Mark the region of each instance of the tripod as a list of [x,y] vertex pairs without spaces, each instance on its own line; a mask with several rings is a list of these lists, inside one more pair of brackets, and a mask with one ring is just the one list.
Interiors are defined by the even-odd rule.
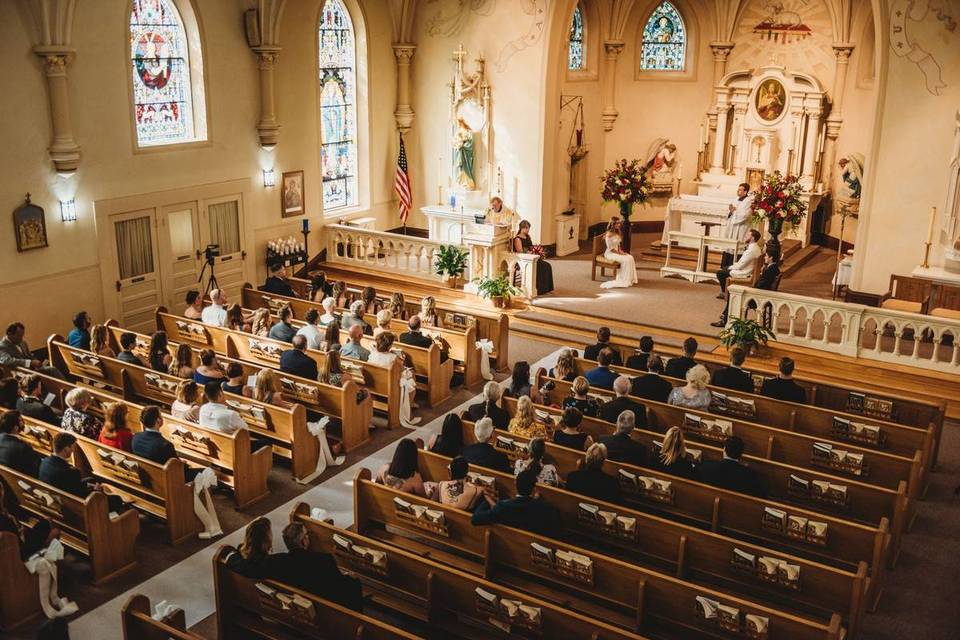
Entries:
[[215,267],[214,268],[215,259],[212,257],[207,257],[198,279],[198,283],[202,282],[208,266],[210,269],[210,275],[202,296],[201,300],[206,299],[212,290],[220,288],[214,271]]

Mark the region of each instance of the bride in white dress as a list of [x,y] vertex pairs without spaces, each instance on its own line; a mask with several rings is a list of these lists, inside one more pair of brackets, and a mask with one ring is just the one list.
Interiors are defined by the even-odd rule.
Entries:
[[621,242],[621,224],[619,218],[612,218],[608,224],[605,236],[606,248],[603,258],[619,263],[616,279],[601,283],[601,288],[615,288],[630,287],[637,283],[636,265],[634,257],[620,248]]

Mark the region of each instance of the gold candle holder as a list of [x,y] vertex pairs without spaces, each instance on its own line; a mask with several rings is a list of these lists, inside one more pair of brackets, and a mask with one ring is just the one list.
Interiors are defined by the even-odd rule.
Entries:
[[932,244],[931,242],[925,242],[924,258],[922,264],[922,268],[929,268],[929,257],[930,251]]

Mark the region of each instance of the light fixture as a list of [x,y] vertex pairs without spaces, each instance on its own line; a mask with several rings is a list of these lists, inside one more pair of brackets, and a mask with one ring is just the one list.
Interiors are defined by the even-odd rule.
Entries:
[[61,220],[64,222],[72,222],[77,220],[75,200],[76,199],[60,200]]
[[265,188],[272,188],[276,186],[276,178],[275,171],[272,167],[271,169],[265,169],[262,171],[263,179],[263,183]]

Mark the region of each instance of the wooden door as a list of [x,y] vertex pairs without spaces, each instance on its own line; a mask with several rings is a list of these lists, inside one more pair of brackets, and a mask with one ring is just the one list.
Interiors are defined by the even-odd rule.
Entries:
[[198,205],[195,201],[163,207],[160,212],[158,239],[161,261],[162,285],[164,304],[171,313],[181,313],[185,305],[186,293],[192,289],[201,290],[204,289],[198,281],[200,268],[202,264],[202,253],[197,251],[200,243]]
[[230,303],[239,302],[241,289],[247,278],[246,265],[245,237],[241,196],[238,194],[201,201],[200,237],[203,243],[198,247],[201,253],[201,268],[204,264],[203,251],[210,245],[218,245],[220,255],[214,259],[212,266],[207,264],[202,283],[206,288],[211,275],[215,276],[219,288],[225,292]]
[[134,331],[152,333],[156,328],[154,315],[155,309],[163,300],[157,241],[156,209],[145,209],[116,215],[110,217],[113,253],[112,258],[113,273],[117,295],[112,315],[123,327]]

